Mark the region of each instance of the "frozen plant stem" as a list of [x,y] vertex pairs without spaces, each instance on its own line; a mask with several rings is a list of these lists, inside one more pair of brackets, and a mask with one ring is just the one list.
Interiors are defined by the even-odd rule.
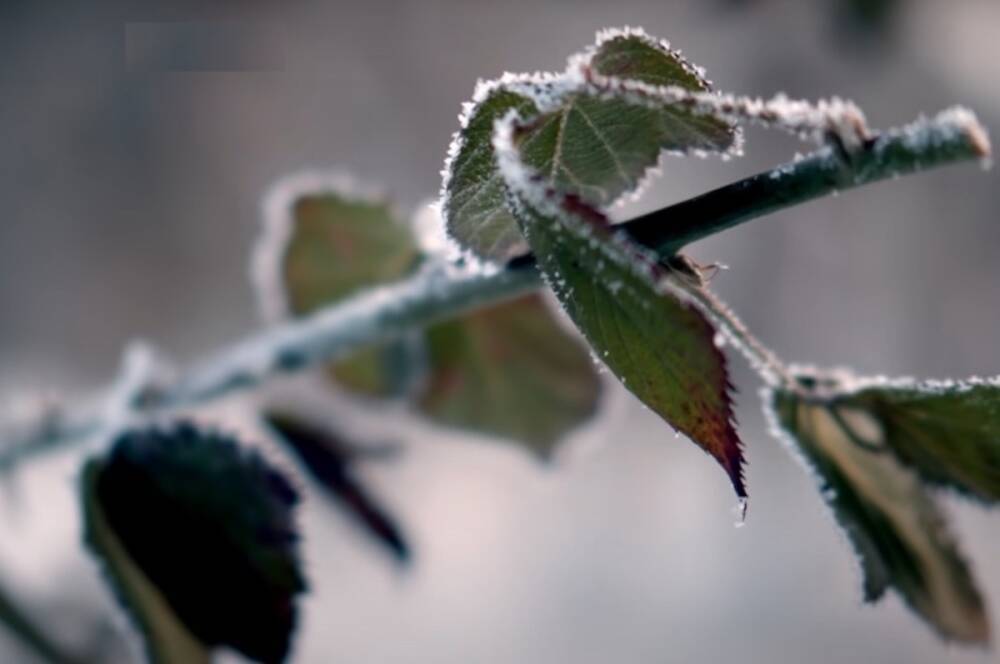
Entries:
[[76,657],[65,652],[60,645],[51,640],[47,635],[28,615],[4,589],[0,587],[0,621],[20,640],[21,644],[38,656],[43,661],[52,664],[82,664],[86,659]]
[[[435,263],[405,281],[372,290],[319,311],[310,316],[265,329],[216,352],[168,384],[146,394],[135,409],[151,413],[200,404],[236,390],[253,387],[272,375],[300,370],[346,354],[366,345],[390,339],[412,330],[537,289],[543,285],[532,255],[524,255],[493,272],[467,271]],[[909,125],[877,134],[859,148],[849,152],[835,142],[795,161],[624,223],[621,228],[640,243],[668,259],[685,245],[766,214],[835,192],[887,178],[969,159],[989,160],[990,147],[986,132],[969,111],[951,108],[930,119],[921,119]],[[0,468],[8,467],[33,454],[107,431],[116,424],[115,408],[98,399],[89,404],[53,404],[26,422],[17,422],[11,431],[0,421]],[[108,391],[110,401],[121,395],[120,385]],[[774,369],[774,362],[765,357],[763,364]]]

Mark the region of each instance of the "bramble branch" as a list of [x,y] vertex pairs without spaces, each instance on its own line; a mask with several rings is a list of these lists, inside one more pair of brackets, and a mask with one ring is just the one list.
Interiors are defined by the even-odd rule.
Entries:
[[[505,267],[483,271],[432,261],[414,276],[402,282],[373,289],[304,318],[265,328],[212,354],[171,381],[156,385],[142,352],[125,362],[120,379],[109,390],[86,402],[50,402],[12,421],[0,422],[0,470],[37,453],[112,431],[129,414],[152,414],[200,404],[240,389],[250,389],[273,375],[298,371],[347,354],[363,346],[395,338],[406,332],[537,289],[543,285],[531,254],[512,259]],[[842,190],[904,174],[971,159],[989,162],[990,146],[986,132],[971,113],[957,107],[903,127],[876,134],[856,149],[848,149],[835,141],[802,158],[624,223],[621,228],[643,245],[668,259],[685,245],[766,214]]]

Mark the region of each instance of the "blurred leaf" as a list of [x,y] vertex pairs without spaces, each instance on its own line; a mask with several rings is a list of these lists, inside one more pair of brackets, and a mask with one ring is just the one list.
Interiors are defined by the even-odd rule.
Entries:
[[252,660],[270,664],[284,662],[296,621],[295,597],[305,589],[297,552],[298,537],[291,514],[298,497],[289,482],[255,453],[240,450],[234,440],[181,423],[169,429],[143,429],[120,434],[107,456],[90,461],[84,469],[83,500],[87,544],[102,562],[117,594],[146,638],[149,659],[162,664],[209,662],[209,648],[229,646]]
[[[606,206],[637,187],[649,169],[655,166],[662,151],[724,151],[734,143],[735,131],[728,123],[706,115],[697,114],[678,105],[658,104],[652,94],[645,94],[647,103],[637,103],[616,87],[622,82],[678,87],[695,91],[709,91],[709,83],[674,50],[638,31],[601,34],[597,45],[585,54],[571,59],[567,73],[561,77],[508,77],[480,86],[453,145],[453,158],[448,165],[444,211],[450,233],[464,246],[483,257],[503,261],[527,250],[504,200],[492,142],[494,123],[516,107],[522,117],[536,118],[521,140],[524,162],[544,175],[560,190],[577,194],[594,206]],[[594,74],[611,79],[596,86]]]
[[419,399],[419,408],[433,419],[444,424],[493,434],[524,442],[543,457],[549,455],[556,442],[595,411],[600,393],[600,381],[588,351],[556,321],[540,295],[530,295],[474,312],[460,319],[438,324],[428,330],[429,356],[433,371]]
[[327,428],[308,422],[302,416],[284,412],[272,411],[264,414],[265,421],[280,442],[284,443],[295,455],[312,478],[324,489],[326,494],[347,511],[402,564],[408,563],[411,557],[411,550],[401,529],[393,517],[381,507],[351,470],[357,450],[342,440]]
[[[365,289],[400,279],[413,271],[420,260],[419,252],[408,228],[398,221],[387,203],[334,192],[318,192],[297,198],[292,205],[289,235],[282,262],[282,274],[289,311],[294,316],[306,315],[331,302],[347,297]],[[405,375],[414,350],[412,345],[404,341],[363,349],[346,359],[331,365],[330,374],[340,383],[353,391],[371,396],[390,396],[399,394],[405,386],[399,377]]]
[[906,386],[872,386],[850,394],[844,394],[836,398],[837,403],[856,407],[869,413],[879,424],[885,444],[905,463],[915,468],[924,479],[938,485],[947,486],[988,503],[1000,501],[1000,383],[976,381],[943,385],[917,384]]
[[411,272],[419,261],[419,253],[409,230],[396,219],[387,203],[362,199],[353,199],[346,195],[330,193],[316,193],[299,197],[293,204],[294,231],[291,235],[284,255],[284,275],[291,312],[296,315],[307,314],[332,301],[338,300],[375,285],[395,281]]
[[616,235],[602,214],[578,199],[538,187],[539,183],[509,160],[518,159],[513,145],[500,158],[520,226],[550,287],[598,356],[636,397],[710,454],[723,466],[739,498],[746,498],[741,445],[734,426],[725,357],[715,344],[715,331],[700,309],[684,294],[674,276],[624,236]]
[[840,15],[842,26],[854,32],[872,33],[864,36],[878,37],[884,40],[894,23],[898,20],[902,3],[898,0],[839,0],[837,9]]
[[866,601],[878,600],[889,586],[896,589],[909,606],[945,638],[985,644],[989,639],[989,624],[984,604],[972,574],[947,528],[946,520],[930,494],[922,487],[919,477],[882,448],[880,426],[868,412],[850,405],[825,401],[807,401],[789,392],[776,392],[771,403],[778,424],[784,429],[815,471],[823,495],[846,532],[861,561]]
[[[529,296],[434,325],[426,331],[385,346],[362,350],[347,363],[338,364],[333,371],[340,382],[370,395],[388,396],[398,394],[404,383],[422,414],[441,424],[510,438],[546,455],[561,437],[595,411],[600,381],[584,347],[554,319],[553,314],[536,296]],[[290,228],[281,277],[292,313],[305,314],[361,289],[406,276],[420,260],[410,229],[397,222],[387,206],[366,202],[356,203],[329,192],[300,195],[291,201]],[[352,230],[358,226],[369,229],[357,238]],[[391,266],[376,266],[385,257]],[[411,380],[420,369],[421,380]]]

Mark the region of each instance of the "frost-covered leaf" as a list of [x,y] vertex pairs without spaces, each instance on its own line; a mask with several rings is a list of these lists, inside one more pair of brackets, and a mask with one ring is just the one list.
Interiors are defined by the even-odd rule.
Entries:
[[880,427],[883,441],[902,461],[916,469],[924,479],[938,485],[946,486],[989,503],[1000,501],[1000,382],[973,380],[960,383],[913,383],[905,381],[876,384],[837,396],[835,402],[855,407],[870,414]]
[[506,208],[502,178],[497,171],[491,141],[495,122],[512,109],[531,115],[537,112],[537,107],[527,94],[518,93],[523,77],[505,77],[501,85],[480,83],[470,104],[461,118],[462,128],[456,135],[451,149],[452,153],[445,168],[447,182],[443,188],[444,203],[443,207],[450,234],[462,244],[484,257],[503,259],[523,252],[525,245],[516,224]]
[[[368,192],[361,192],[356,185],[342,178],[292,178],[275,189],[268,204],[268,225],[257,255],[257,274],[263,309],[272,318],[307,315],[323,306],[378,285],[398,280],[413,272],[420,261],[419,250],[409,229],[399,221],[391,206],[382,198]],[[353,391],[370,396],[391,396],[402,392],[420,353],[419,343],[406,339],[397,342],[365,348],[328,368],[336,382]]]
[[803,398],[791,392],[774,392],[768,405],[776,422],[815,472],[823,494],[859,556],[864,578],[865,600],[877,601],[890,586],[896,590],[910,607],[945,638],[985,644],[989,638],[989,623],[984,603],[971,572],[947,528],[946,519],[915,473],[882,447],[880,424],[866,411],[849,404]]
[[474,312],[460,319],[439,324],[429,329],[427,336],[430,365],[434,368],[418,400],[418,407],[433,419],[444,424],[493,434],[524,442],[543,457],[550,454],[555,443],[594,411],[600,394],[600,381],[587,350],[555,320],[541,296],[530,295]]
[[84,469],[82,490],[87,545],[100,560],[121,601],[145,637],[150,660],[163,664],[208,662],[210,649],[220,646],[231,647],[254,661],[277,664],[285,660],[296,621],[296,596],[306,589],[297,552],[298,537],[291,512],[299,497],[289,482],[258,455],[240,449],[233,439],[182,423],[169,428],[150,428],[123,433],[114,441],[109,454],[90,461]]
[[281,410],[269,410],[263,414],[265,422],[274,433],[276,438],[294,454],[308,473],[322,488],[325,494],[347,511],[401,564],[409,563],[411,550],[402,530],[395,520],[370,493],[359,478],[354,475],[352,468],[357,451],[327,427],[306,420],[304,416]]
[[680,280],[628,239],[614,233],[604,216],[575,196],[561,194],[540,185],[538,177],[519,161],[512,120],[496,140],[499,162],[509,189],[510,205],[546,279],[565,310],[589,342],[595,353],[636,397],[720,462],[740,499],[747,496],[742,475],[743,455],[734,424],[725,357],[714,342],[715,330],[698,305],[680,285]]
[[[527,248],[506,205],[491,139],[495,122],[514,109],[523,117],[536,118],[522,144],[525,162],[547,176],[553,185],[582,197],[595,206],[605,206],[637,188],[649,169],[654,168],[662,151],[727,151],[737,137],[730,123],[659,97],[656,88],[665,86],[698,92],[710,91],[710,84],[671,47],[636,30],[599,33],[597,44],[583,54],[572,57],[564,74],[508,76],[478,85],[472,101],[466,107],[446,164],[443,191],[443,207],[449,232],[461,245],[486,258],[501,261],[524,252]],[[635,99],[637,92],[622,89],[628,83],[643,85],[641,103]]]

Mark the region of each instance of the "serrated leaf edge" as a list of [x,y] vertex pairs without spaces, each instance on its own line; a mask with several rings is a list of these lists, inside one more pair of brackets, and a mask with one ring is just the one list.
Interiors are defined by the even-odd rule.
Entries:
[[[695,310],[711,324],[718,318],[705,304],[704,300],[691,292],[690,287],[670,271],[662,267],[656,254],[617,232],[602,213],[579,199],[568,201],[566,197],[547,185],[544,177],[522,161],[514,139],[517,130],[524,122],[517,110],[512,110],[496,123],[493,141],[499,167],[508,191],[508,206],[519,206],[523,198],[545,215],[568,227],[576,226],[575,231],[587,235],[597,232],[604,235],[598,245],[608,260],[650,285],[656,293],[672,297]],[[741,510],[745,512],[747,495],[745,476],[746,461],[742,442],[737,433],[732,396],[733,387],[727,378],[723,387],[723,403],[726,413],[727,436],[735,451],[735,456],[725,461],[711,453],[700,441],[693,441],[721,465],[729,478],[740,501]],[[716,343],[713,349],[725,371],[726,358]],[[566,208],[568,204],[572,205],[576,214],[568,215]],[[550,289],[556,291],[555,285],[548,282],[548,276],[543,274]]]
[[[450,187],[455,161],[466,145],[465,130],[482,105],[497,91],[506,91],[529,98],[543,114],[557,109],[569,95],[585,91],[589,84],[595,92],[601,88],[593,85],[590,64],[595,54],[603,44],[620,37],[635,37],[675,58],[687,72],[696,78],[707,88],[711,89],[713,83],[706,78],[704,69],[696,66],[683,57],[680,50],[671,48],[669,42],[651,37],[642,28],[625,26],[624,28],[606,28],[597,32],[594,44],[583,51],[569,56],[564,72],[504,73],[497,79],[478,79],[470,101],[464,102],[459,117],[459,129],[453,133],[441,172],[442,180],[439,195],[439,206],[446,220],[451,203]],[[616,199],[615,203],[624,203],[635,199],[661,171],[661,161],[651,164],[638,179],[636,186]],[[718,153],[725,159],[742,154],[742,132],[734,125],[732,146]],[[650,99],[658,93],[644,90],[636,97],[642,99],[641,103],[648,106]],[[600,77],[605,87],[618,80],[611,77]],[[668,154],[689,154],[682,151],[661,151],[661,159]],[[449,238],[460,247],[462,242],[449,232]],[[471,251],[466,251],[472,261],[477,258]],[[710,97],[717,93],[711,92],[700,93]],[[703,156],[716,153],[698,152]],[[709,109],[704,114],[713,114]],[[652,90],[656,86],[645,86]]]

